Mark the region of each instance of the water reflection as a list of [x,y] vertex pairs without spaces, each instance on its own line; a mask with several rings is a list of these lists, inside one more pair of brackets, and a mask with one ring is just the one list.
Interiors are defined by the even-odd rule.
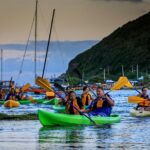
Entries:
[[73,149],[71,148],[80,149],[84,149],[95,148],[97,147],[99,142],[97,139],[104,139],[110,136],[109,134],[105,134],[105,131],[111,128],[111,126],[110,125],[107,125],[103,126],[96,127],[92,126],[91,127],[85,126],[81,126],[63,127],[54,127],[44,128],[44,127],[39,130],[39,145],[40,149],[48,149],[52,148],[53,149],[54,147],[60,149],[61,147],[67,149]]

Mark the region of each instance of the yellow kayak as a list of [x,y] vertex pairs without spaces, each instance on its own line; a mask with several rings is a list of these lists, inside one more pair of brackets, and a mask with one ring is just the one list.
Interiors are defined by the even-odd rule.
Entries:
[[4,105],[6,107],[12,108],[13,107],[19,107],[20,103],[14,100],[9,100],[5,102]]

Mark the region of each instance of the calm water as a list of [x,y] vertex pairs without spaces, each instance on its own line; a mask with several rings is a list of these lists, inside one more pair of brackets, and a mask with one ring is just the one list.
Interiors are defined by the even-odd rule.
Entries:
[[[121,91],[117,91],[111,92],[112,99],[115,99],[116,105],[113,110],[113,113],[121,115],[122,119],[120,123],[116,124],[99,127],[91,126],[83,126],[61,127],[53,127],[45,128],[40,125],[39,121],[0,121],[0,150],[29,150],[27,149],[33,150],[66,149],[64,150],[77,149],[81,149],[86,150],[90,149],[95,150],[95,149],[118,150],[124,150],[128,149],[135,150],[150,150],[150,142],[149,138],[150,128],[150,118],[146,117],[142,118],[131,117],[129,113],[130,109],[135,105],[127,104],[127,96],[132,95],[138,94],[134,91],[124,90]],[[37,109],[41,107],[46,107],[42,105],[34,106],[30,105],[28,110],[27,106],[22,106],[22,110],[21,108],[9,110],[2,107],[1,106],[0,111],[7,111],[7,113],[18,113],[21,111],[25,113],[31,111],[36,113]],[[47,107],[46,109],[51,109]]]

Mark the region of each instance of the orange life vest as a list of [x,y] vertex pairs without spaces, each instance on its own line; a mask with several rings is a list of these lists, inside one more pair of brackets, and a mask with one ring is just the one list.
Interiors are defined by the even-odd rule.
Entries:
[[98,100],[98,101],[94,103],[91,109],[91,111],[94,110],[98,108],[102,108],[103,106],[103,102],[105,102],[101,99]]
[[86,106],[90,104],[91,99],[91,95],[88,93],[84,93],[86,94],[82,94],[82,103],[85,107],[86,104]]
[[141,106],[144,107],[150,106],[150,101],[146,100],[138,104]]
[[[73,100],[73,104],[72,102],[73,106],[75,106],[79,111],[80,109],[80,108],[77,102],[77,99]],[[66,105],[66,112],[69,113],[70,105],[68,102]],[[79,114],[79,113],[74,107],[73,110],[74,114]]]
[[148,96],[148,94],[146,97],[141,94],[138,94],[140,95],[136,95],[138,96],[146,100],[144,100],[144,101],[139,103],[138,105],[142,107],[145,107],[150,106],[150,101],[146,99],[150,98]]

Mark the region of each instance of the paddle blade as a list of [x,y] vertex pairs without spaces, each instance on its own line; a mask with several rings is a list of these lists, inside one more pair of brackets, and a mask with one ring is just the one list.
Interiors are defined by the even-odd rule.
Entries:
[[32,86],[28,83],[26,84],[22,87],[22,91],[26,91]]
[[137,96],[129,96],[128,99],[128,103],[132,103],[136,104],[138,103],[142,103],[146,100],[142,98]]
[[124,77],[120,77],[116,83],[115,83],[111,89],[112,90],[118,90],[123,87],[126,82],[126,79]]
[[111,89],[112,90],[118,90],[123,87],[125,86],[131,88],[133,87],[131,83],[129,81],[127,77],[123,76],[122,78],[121,76]]
[[41,77],[37,77],[36,80],[36,84],[38,85],[47,91],[53,91],[51,87],[49,82],[45,79],[44,79]]
[[125,77],[126,79],[125,78],[126,82],[124,86],[128,87],[129,88],[133,88],[133,86],[130,82],[127,77]]
[[54,97],[55,95],[55,93],[51,91],[50,92],[46,92],[46,96],[51,97],[49,96]]

